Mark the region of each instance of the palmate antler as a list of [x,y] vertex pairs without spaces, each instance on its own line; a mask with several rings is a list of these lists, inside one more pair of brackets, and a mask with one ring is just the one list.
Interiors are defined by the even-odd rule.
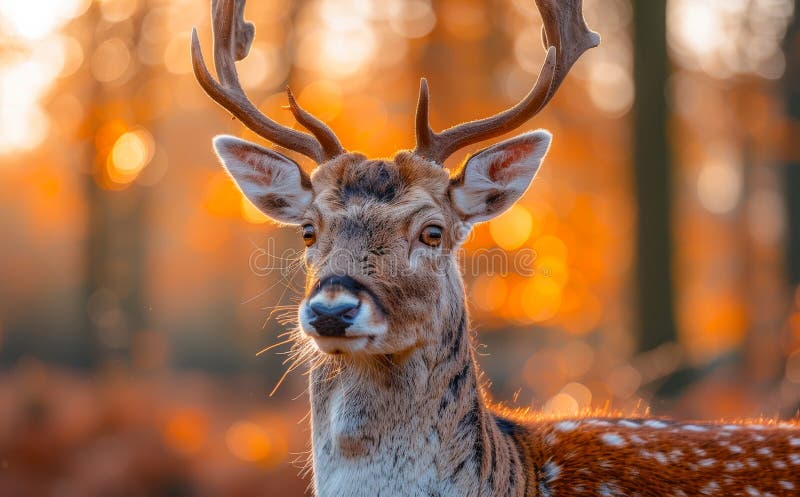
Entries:
[[438,133],[432,130],[429,123],[428,107],[429,95],[427,81],[423,78],[421,82],[416,118],[416,144],[415,153],[439,164],[443,163],[455,151],[468,145],[504,134],[522,125],[543,109],[553,96],[575,62],[585,51],[598,45],[600,41],[599,35],[588,28],[584,20],[582,10],[582,0],[535,0],[543,21],[543,41],[547,51],[546,59],[534,86],[528,94],[516,105],[491,117],[460,124]]
[[289,107],[297,121],[311,132],[313,136],[282,125],[272,120],[258,110],[245,94],[239,82],[235,62],[247,56],[256,31],[253,24],[245,21],[243,16],[245,0],[212,0],[212,16],[214,47],[214,62],[219,81],[215,80],[208,70],[203,57],[196,29],[193,30],[191,52],[195,76],[208,95],[237,118],[252,131],[276,144],[307,156],[319,163],[325,162],[343,153],[344,149],[333,131],[323,122],[300,107],[287,87]]

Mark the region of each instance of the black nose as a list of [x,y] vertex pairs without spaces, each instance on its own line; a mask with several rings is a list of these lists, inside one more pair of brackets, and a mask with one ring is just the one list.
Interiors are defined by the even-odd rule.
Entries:
[[358,311],[359,303],[342,303],[330,307],[321,302],[317,302],[310,305],[309,309],[313,317],[310,323],[317,331],[321,336],[344,336],[346,328],[351,325]]
[[318,302],[311,305],[310,307],[313,313],[317,317],[334,317],[347,319],[350,312],[358,308],[358,303],[346,303],[340,304],[330,307],[323,303]]

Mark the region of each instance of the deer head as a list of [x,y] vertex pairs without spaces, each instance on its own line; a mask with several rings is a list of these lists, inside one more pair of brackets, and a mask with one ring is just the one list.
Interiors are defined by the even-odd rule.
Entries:
[[428,87],[425,78],[421,82],[416,118],[416,148],[412,151],[400,151],[391,159],[370,159],[359,153],[346,152],[330,127],[301,108],[287,88],[289,108],[298,122],[312,134],[284,127],[260,113],[246,96],[238,80],[234,61],[245,58],[254,35],[254,26],[243,19],[244,0],[214,0],[212,9],[215,63],[218,81],[211,76],[204,62],[196,31],[191,42],[195,76],[209,95],[253,131],[277,145],[310,157],[319,165],[309,176],[296,162],[278,152],[228,135],[214,138],[214,147],[225,168],[247,198],[268,216],[280,223],[299,226],[306,246],[307,281],[305,295],[299,309],[300,328],[325,353],[394,354],[433,341],[443,319],[451,319],[463,306],[463,289],[454,254],[473,225],[501,214],[522,197],[538,170],[551,142],[551,134],[543,130],[525,133],[474,153],[451,175],[443,166],[445,160],[462,147],[507,133],[529,120],[546,106],[581,53],[599,44],[599,36],[588,29],[582,16],[582,0],[535,0],[544,21],[543,38],[548,53],[536,84],[522,101],[495,116],[461,124],[436,134],[428,123]]

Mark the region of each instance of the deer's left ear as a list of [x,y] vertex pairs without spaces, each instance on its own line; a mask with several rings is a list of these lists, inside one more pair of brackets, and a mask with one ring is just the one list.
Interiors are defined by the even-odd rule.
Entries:
[[549,147],[552,135],[543,129],[520,135],[492,146],[477,153],[469,158],[451,180],[450,193],[452,203],[465,222],[474,223],[488,220],[502,213],[514,204],[527,190],[541,163]]

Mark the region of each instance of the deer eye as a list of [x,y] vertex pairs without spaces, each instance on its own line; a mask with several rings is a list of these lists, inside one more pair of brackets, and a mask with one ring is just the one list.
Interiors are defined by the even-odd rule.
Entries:
[[419,240],[426,245],[433,247],[437,247],[441,244],[442,238],[442,228],[437,226],[431,225],[425,227],[422,231],[420,235]]
[[306,247],[309,247],[315,243],[316,239],[316,232],[314,227],[310,223],[302,226],[302,236]]

